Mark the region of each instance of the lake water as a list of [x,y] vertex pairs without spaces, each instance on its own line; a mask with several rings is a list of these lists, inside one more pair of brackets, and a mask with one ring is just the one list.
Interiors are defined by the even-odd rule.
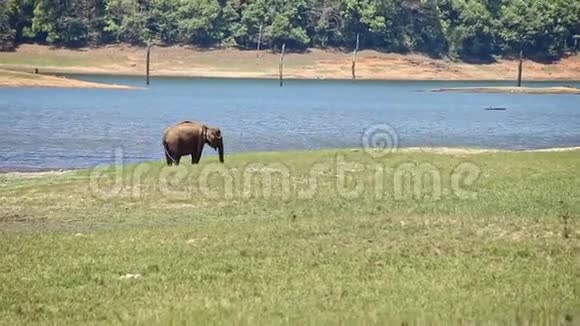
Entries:
[[[360,147],[363,131],[375,125],[388,125],[400,147],[433,146],[494,148],[518,150],[557,147],[580,146],[580,95],[558,95],[480,94],[421,92],[433,88],[464,86],[511,85],[507,82],[442,82],[308,81],[291,80],[281,89],[276,80],[154,78],[149,89],[132,91],[83,89],[0,89],[0,170],[58,169],[90,167],[114,162],[114,149],[122,149],[124,163],[163,159],[161,136],[166,127],[183,120],[196,120],[221,128],[225,138],[226,153],[249,151],[268,151],[352,147]],[[80,79],[143,86],[142,78],[124,77],[76,76]],[[526,84],[530,86],[571,85],[580,86],[580,82],[542,82]],[[488,106],[507,107],[508,111],[485,111]],[[206,154],[214,152],[206,147]]]

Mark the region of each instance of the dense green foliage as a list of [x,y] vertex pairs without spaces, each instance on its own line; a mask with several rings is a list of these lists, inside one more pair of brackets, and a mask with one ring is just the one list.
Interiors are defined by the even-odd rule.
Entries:
[[468,59],[490,59],[494,55],[513,55],[524,49],[527,56],[542,58],[560,57],[573,46],[572,34],[580,34],[580,0],[285,0],[15,0],[0,0],[0,49],[10,48],[22,42],[36,42],[73,47],[118,42],[141,44],[153,40],[167,44],[189,44],[201,46],[235,46],[243,48],[255,48],[260,29],[264,47],[276,49],[284,42],[288,47],[299,50],[309,47],[353,47],[357,34],[361,34],[361,47],[398,52],[422,52],[434,56],[448,55]]

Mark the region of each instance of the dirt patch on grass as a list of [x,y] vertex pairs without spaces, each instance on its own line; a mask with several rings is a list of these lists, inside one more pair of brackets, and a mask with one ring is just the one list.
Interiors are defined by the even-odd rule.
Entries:
[[[255,51],[245,51],[234,49],[202,49],[186,46],[156,47],[151,51],[151,74],[155,76],[225,77],[232,78],[278,78],[279,54],[268,51],[262,51],[258,58]],[[0,66],[12,69],[27,69],[40,68],[42,72],[107,74],[116,75],[143,75],[145,68],[145,48],[121,45],[73,50],[59,49],[36,45],[22,45],[13,53],[0,53]],[[433,59],[419,54],[404,55],[366,50],[360,52],[357,64],[357,79],[395,80],[516,80],[518,62],[513,60],[502,60],[489,64],[471,64],[446,60]],[[285,59],[285,78],[320,79],[351,79],[351,53],[334,50],[312,49],[303,53],[288,53]],[[547,64],[530,61],[524,63],[524,80],[577,80],[580,75],[580,56],[572,56],[553,63]]]
[[0,224],[9,223],[20,222],[24,222],[34,220],[36,219],[30,217],[28,214],[13,212],[7,211],[9,212],[1,212],[0,215]]
[[43,216],[39,216],[23,211],[12,208],[0,210],[0,230],[3,231],[28,230],[31,230],[43,228],[43,225],[47,225],[47,217]]

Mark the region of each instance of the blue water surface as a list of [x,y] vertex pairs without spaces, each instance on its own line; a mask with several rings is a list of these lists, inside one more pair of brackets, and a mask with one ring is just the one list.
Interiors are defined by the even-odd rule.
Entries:
[[[363,131],[372,126],[387,124],[396,132],[399,147],[434,146],[491,148],[519,150],[555,147],[580,146],[580,95],[550,95],[435,93],[426,91],[434,88],[476,86],[513,85],[509,82],[366,81],[290,80],[281,89],[276,80],[164,78],[154,78],[148,88],[140,90],[56,89],[0,89],[0,170],[80,168],[113,163],[115,150],[122,150],[124,163],[162,159],[161,135],[166,127],[183,120],[197,120],[222,129],[225,137],[226,152],[297,150],[326,148],[361,147]],[[143,86],[143,79],[135,77],[75,76],[85,80]],[[552,86],[569,85],[580,86],[580,82],[532,82],[525,86]],[[489,106],[506,107],[507,111],[485,111]]]

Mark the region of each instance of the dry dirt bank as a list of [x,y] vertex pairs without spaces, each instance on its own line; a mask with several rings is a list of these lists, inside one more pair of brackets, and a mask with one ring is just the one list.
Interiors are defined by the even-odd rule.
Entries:
[[90,82],[60,77],[36,74],[21,72],[1,70],[0,68],[0,87],[28,87],[51,88],[84,88],[117,89],[135,89],[132,87],[121,85],[107,84]]
[[[46,46],[32,45],[22,45],[14,52],[0,53],[0,67],[29,71],[37,67],[43,72],[142,75],[145,68],[145,48],[120,45],[73,50],[69,49],[54,49]],[[517,61],[503,60],[490,64],[471,64],[446,60],[437,60],[417,54],[403,55],[366,50],[359,53],[357,65],[357,74],[359,79],[408,80],[514,80],[517,74]],[[241,77],[256,78],[277,78],[279,55],[268,51],[262,51],[258,59],[255,51],[242,51],[234,49],[219,49],[209,50],[178,46],[170,47],[153,47],[151,59],[153,76]],[[333,50],[313,49],[304,53],[290,53],[285,56],[285,77],[290,78],[323,79],[351,79],[351,54]],[[526,61],[524,65],[524,80],[580,80],[580,56],[572,56],[550,64]]]

